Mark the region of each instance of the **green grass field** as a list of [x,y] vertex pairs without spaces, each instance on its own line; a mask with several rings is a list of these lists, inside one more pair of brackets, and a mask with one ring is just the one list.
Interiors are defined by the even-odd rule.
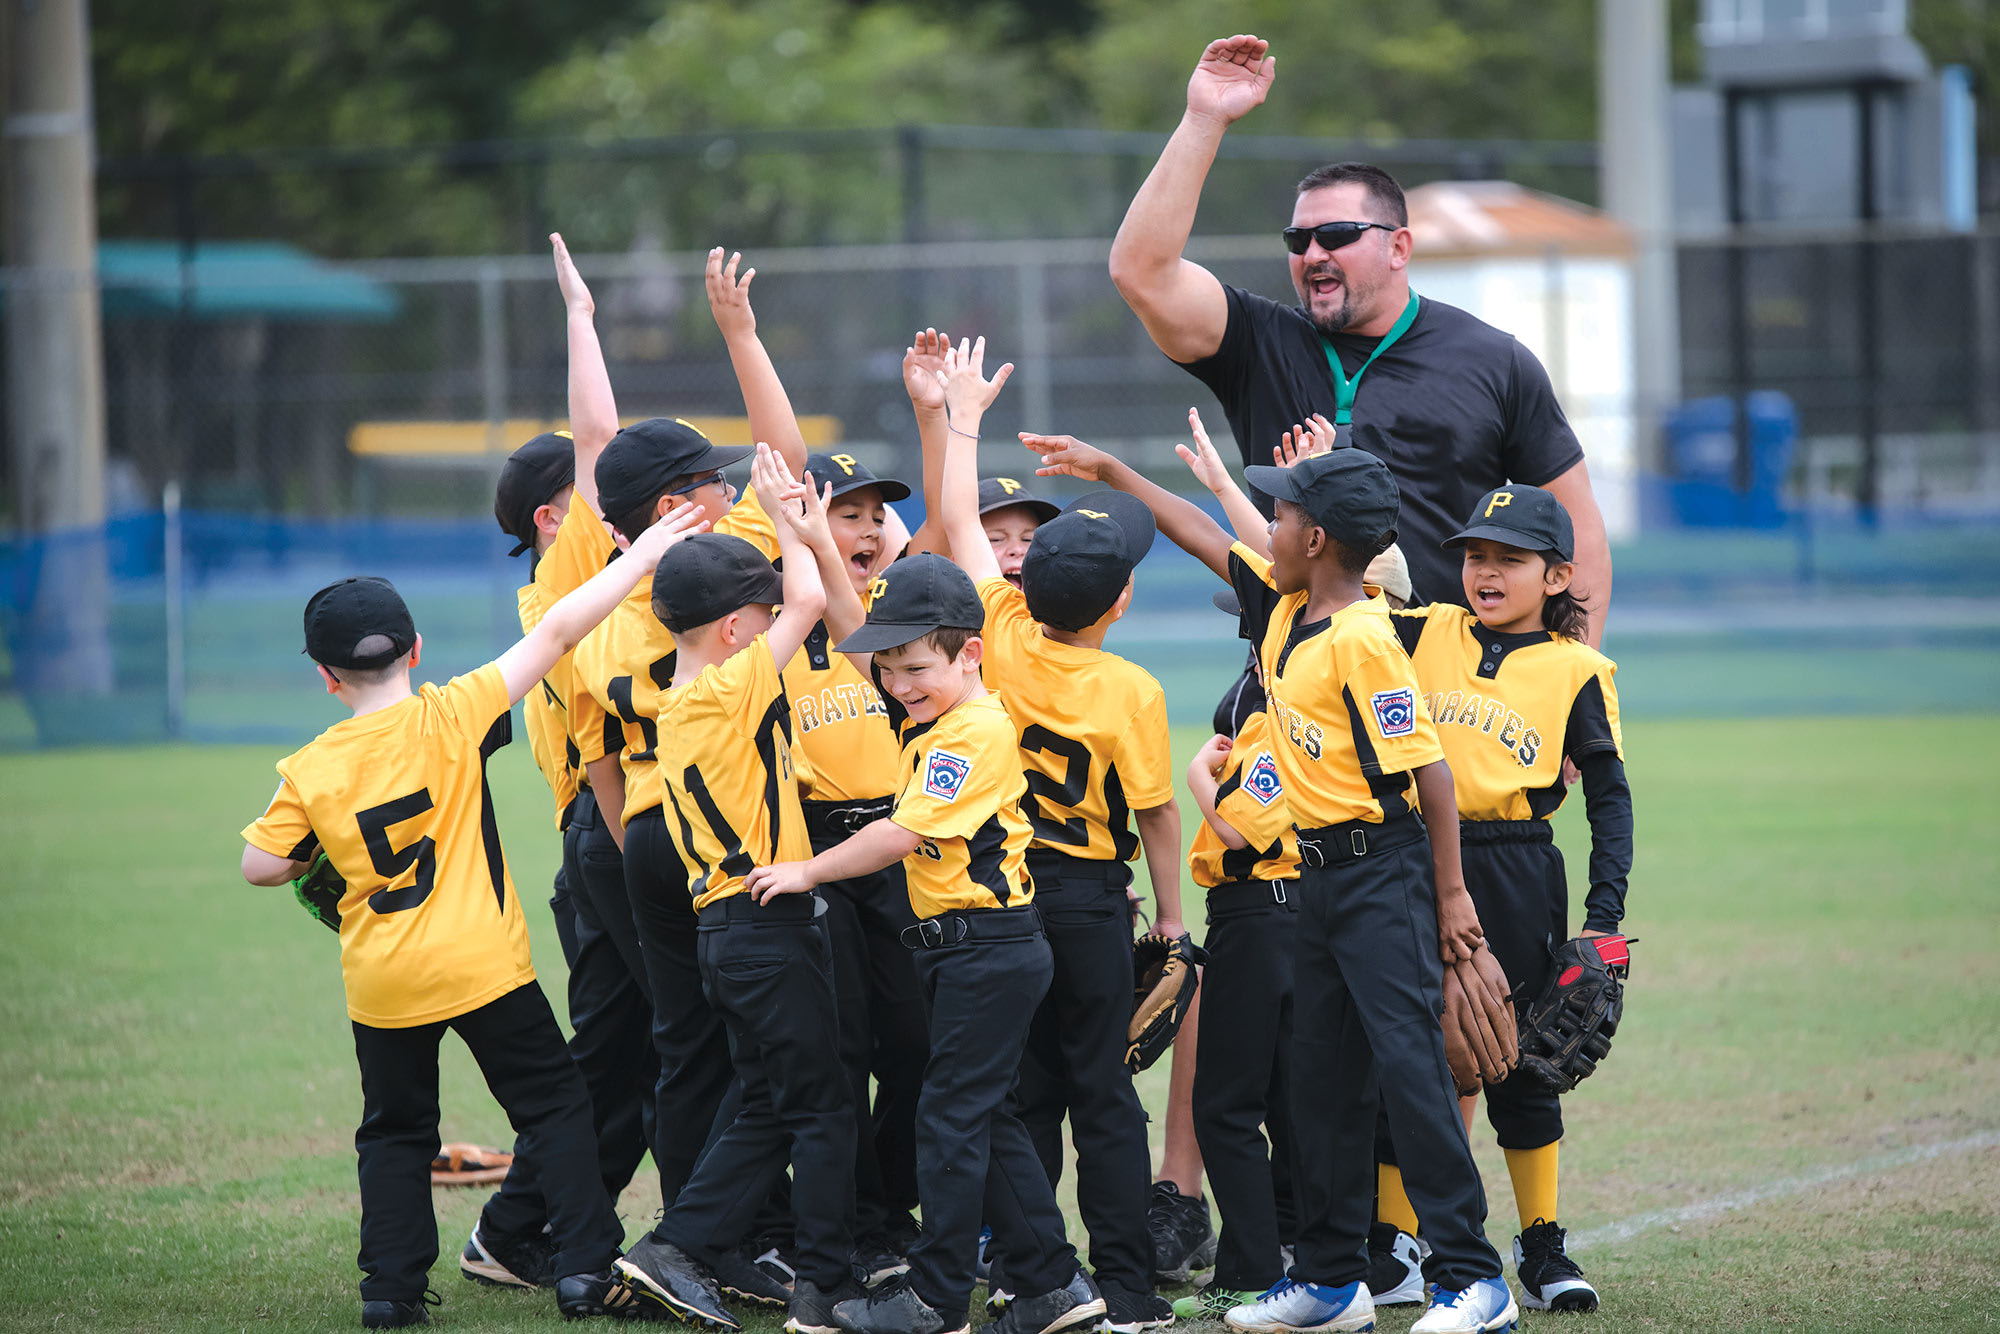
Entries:
[[[1626,732],[1640,828],[1628,929],[1639,938],[1625,1028],[1607,1065],[1569,1101],[1563,1219],[1606,1303],[1598,1317],[1532,1317],[1528,1324],[1660,1329],[1987,1329],[2000,1322],[2000,837],[1993,794],[2000,716],[1633,722]],[[7,849],[0,994],[0,1329],[299,1331],[355,1327],[355,1194],[351,1137],[360,1106],[332,938],[298,912],[288,892],[251,889],[236,876],[237,830],[258,813],[272,786],[273,748],[168,748],[11,755],[0,761],[0,845]],[[557,845],[525,746],[513,748],[492,766],[508,851],[530,911],[543,978],[560,1005],[562,967],[544,901]],[[478,1192],[439,1192],[441,1322],[457,1328],[547,1328],[556,1318],[546,1297],[474,1289],[452,1263],[479,1204]],[[505,1122],[458,1046],[446,1047],[445,1137],[505,1143]],[[1499,1247],[1516,1231],[1502,1160],[1483,1122],[1475,1132]],[[636,1185],[621,1206],[634,1237],[658,1200]],[[1580,810],[1559,822],[1573,868],[1584,860]],[[1163,1104],[1164,1066],[1143,1079],[1149,1105]],[[1405,1330],[1413,1310],[1398,1307],[1379,1328]]]

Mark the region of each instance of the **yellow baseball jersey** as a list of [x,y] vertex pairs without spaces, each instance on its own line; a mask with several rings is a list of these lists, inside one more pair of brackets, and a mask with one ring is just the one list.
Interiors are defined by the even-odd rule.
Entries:
[[1231,548],[1230,567],[1244,622],[1258,648],[1267,688],[1274,761],[1296,828],[1311,829],[1358,820],[1378,823],[1404,814],[1416,805],[1412,770],[1444,758],[1412,664],[1392,626],[1386,601],[1380,594],[1354,602],[1318,621],[1302,622],[1308,593],[1279,594],[1273,585],[1270,562],[1240,543]]
[[1235,738],[1219,778],[1215,804],[1217,815],[1251,845],[1242,849],[1229,848],[1204,819],[1196,830],[1188,862],[1193,881],[1205,889],[1236,881],[1294,879],[1298,876],[1298,847],[1275,758],[1267,714],[1259,711],[1245,720]]
[[[663,803],[664,794],[657,768],[659,696],[671,685],[675,659],[674,638],[651,608],[652,578],[649,574],[573,652],[570,732],[582,765],[617,753],[625,776],[624,822]],[[777,558],[774,522],[748,491],[712,528],[747,539],[769,559]]]
[[883,697],[872,680],[861,673],[847,656],[833,651],[828,628],[822,620],[809,635],[801,652],[783,669],[785,692],[791,703],[797,749],[810,776],[809,800],[834,802],[877,799],[895,794],[901,777],[898,742]]
[[[600,570],[617,552],[609,530],[587,505],[575,501],[548,549],[536,560],[535,577],[518,591],[518,613],[523,634],[532,631],[549,608]],[[534,759],[554,794],[557,826],[563,828],[582,781],[580,757],[569,735],[568,712],[572,688],[572,654],[565,654],[523,701],[524,726]]]
[[1140,843],[1130,824],[1130,812],[1159,806],[1173,800],[1171,744],[1163,691],[1151,674],[1112,653],[1050,640],[1028,612],[1024,593],[1001,578],[988,578],[977,585],[986,612],[984,674],[989,688],[999,693],[1017,727],[1028,792],[1021,806],[1034,832],[1032,846],[1093,860],[1133,860]]
[[743,878],[753,866],[808,859],[813,855],[792,764],[793,717],[784,682],[765,636],[759,636],[745,649],[661,696],[658,720],[661,733],[673,737],[672,755],[656,765],[667,805],[667,827],[685,866],[696,909],[743,890]]
[[484,762],[510,736],[511,704],[498,667],[490,664],[441,686],[427,683],[410,699],[335,724],[277,765],[281,781],[265,813],[241,832],[246,842],[276,856],[303,858],[315,839],[348,885],[339,905],[341,961],[350,1018],[371,1027],[398,1028],[436,1022],[469,1012],[533,980],[528,932],[503,854]]
[[1022,906],[1032,901],[1034,888],[1024,860],[1032,831],[1019,806],[1026,792],[1014,725],[998,698],[990,694],[965,701],[929,724],[902,723],[901,787],[890,819],[924,840],[904,861],[911,905],[917,918],[927,918],[955,910]]
[[1623,757],[1613,662],[1585,644],[1541,630],[1503,635],[1484,628],[1472,612],[1454,605],[1439,604],[1393,613],[1393,623],[1410,653],[1420,688],[1451,770],[1461,820],[1525,820],[1551,817],[1567,792],[1560,773],[1565,754],[1578,760],[1603,751]]

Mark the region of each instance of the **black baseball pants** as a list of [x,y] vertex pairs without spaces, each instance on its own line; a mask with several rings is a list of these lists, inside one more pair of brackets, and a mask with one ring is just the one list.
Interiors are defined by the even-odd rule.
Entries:
[[1290,1056],[1294,998],[1293,949],[1298,919],[1297,881],[1249,881],[1216,886],[1207,892],[1207,962],[1200,980],[1202,1008],[1192,1100],[1194,1129],[1221,1222],[1213,1281],[1221,1289],[1261,1291],[1273,1285],[1284,1271],[1279,1247],[1297,1232],[1291,1161]]
[[924,1231],[909,1256],[914,1290],[955,1328],[970,1307],[981,1225],[990,1225],[1018,1291],[1029,1296],[1065,1286],[1077,1273],[1077,1255],[1066,1239],[1062,1214],[1027,1131],[1009,1108],[1031,1019],[1051,984],[1054,956],[1031,906],[958,912],[929,920],[945,930],[937,948],[918,948],[916,963],[928,1014],[931,1044],[917,1116],[917,1158]]
[[1445,1057],[1442,1030],[1442,977],[1433,868],[1423,822],[1413,813],[1385,823],[1302,829],[1291,1084],[1300,1225],[1292,1278],[1336,1287],[1368,1277],[1366,1243],[1374,1195],[1374,1135],[1378,1096],[1384,1106],[1408,1193],[1433,1250],[1424,1267],[1427,1280],[1455,1290],[1502,1272],[1499,1257],[1483,1236],[1486,1204]]
[[[890,1226],[905,1226],[918,1203],[914,1126],[928,1044],[916,964],[900,933],[916,922],[900,863],[872,875],[821,886],[826,912],[822,920],[830,944],[840,1026],[840,1058],[851,1085],[856,1127],[855,1148],[856,1237],[868,1237]],[[846,834],[814,819],[816,802],[807,804],[815,854],[845,838]],[[871,1106],[870,1075],[876,1086]]]
[[[1036,899],[1053,954],[1053,981],[1029,1029],[1014,1109],[1032,1138],[1052,1186],[1060,1179],[1063,1151],[1061,1127],[1066,1112],[1077,1157],[1079,1214],[1089,1234],[1090,1262],[1097,1280],[1136,1294],[1153,1292],[1153,1249],[1147,1222],[1152,1179],[1146,1117],[1124,1060],[1134,984],[1132,921],[1125,887],[1132,875],[1124,862],[1085,861],[1056,854],[1030,852]],[[996,1253],[1009,1278],[1018,1278],[1018,1269],[996,1236]]]
[[[1489,946],[1508,981],[1519,1016],[1552,980],[1552,951],[1568,939],[1567,885],[1563,861],[1546,820],[1469,822],[1460,825],[1464,876]],[[1523,1079],[1508,1079],[1483,1090],[1488,1119],[1502,1148],[1530,1149],[1553,1143],[1564,1135],[1560,1097]]]
[[447,1020],[401,1029],[352,1024],[365,1109],[355,1138],[362,1211],[358,1263],[364,1274],[359,1290],[363,1300],[415,1300],[426,1291],[428,1273],[438,1254],[438,1236],[429,1166],[439,1150],[438,1047],[447,1028],[463,1038],[516,1133],[516,1164],[525,1164],[543,1190],[558,1251],[553,1264],[558,1277],[606,1269],[617,1256],[624,1235],[600,1179],[588,1092],[567,1050],[559,1026],[539,985],[532,981],[476,1009]]
[[702,1155],[695,1171],[653,1231],[655,1236],[709,1261],[747,1238],[790,1163],[796,1223],[795,1267],[799,1275],[829,1290],[847,1280],[852,1253],[854,1134],[852,1091],[839,1057],[837,1014],[829,944],[815,914],[823,910],[817,895],[786,896],[760,908],[741,892],[711,904],[698,913],[699,965],[709,1004],[723,1020],[741,1094],[739,1111]]

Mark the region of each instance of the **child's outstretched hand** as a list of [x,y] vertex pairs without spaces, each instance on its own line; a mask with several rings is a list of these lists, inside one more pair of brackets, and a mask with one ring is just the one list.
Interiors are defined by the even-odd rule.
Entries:
[[1218,734],[1213,736],[1198,751],[1194,761],[1212,778],[1219,777],[1222,768],[1227,760],[1233,745],[1232,738]]
[[1281,444],[1273,450],[1274,463],[1280,467],[1291,467],[1302,459],[1332,451],[1337,429],[1327,418],[1316,412],[1308,423],[1295,425],[1281,435]]
[[739,279],[737,273],[741,253],[731,253],[725,265],[721,246],[709,251],[705,268],[705,285],[712,314],[725,339],[755,334],[756,322],[749,300],[749,288],[755,273],[754,267],[744,271]]
[[947,412],[954,427],[976,434],[968,424],[976,421],[994,400],[1014,369],[1012,362],[1002,364],[988,380],[984,375],[985,340],[983,336],[969,342],[963,339],[957,348],[946,347],[943,371]]
[[1219,493],[1233,483],[1226,466],[1214,447],[1204,428],[1197,408],[1190,408],[1188,416],[1190,427],[1195,443],[1192,448],[1184,444],[1177,444],[1174,450],[1194,474],[1211,492]]
[[815,490],[812,475],[808,472],[803,481],[792,478],[784,459],[767,444],[760,442],[752,466],[752,480],[761,504],[808,548],[817,551],[833,543],[825,508],[831,497],[832,483],[827,483],[824,496]]
[[568,310],[574,314],[594,315],[594,298],[578,271],[560,233],[551,233],[550,237],[558,284]]
[[951,346],[948,335],[931,328],[917,332],[906,351],[902,366],[905,386],[915,408],[927,411],[943,411],[946,405],[943,376],[946,353]]
[[1037,475],[1046,476],[1066,475],[1089,481],[1102,480],[1103,469],[1113,461],[1108,454],[1070,435],[1044,435],[1022,432],[1019,437],[1024,447],[1040,456],[1041,464],[1037,469]]

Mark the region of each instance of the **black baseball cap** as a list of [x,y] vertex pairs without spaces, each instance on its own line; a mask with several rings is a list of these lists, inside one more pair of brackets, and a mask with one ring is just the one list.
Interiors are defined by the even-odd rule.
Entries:
[[560,430],[538,435],[514,451],[502,467],[497,484],[494,512],[502,531],[518,540],[508,555],[517,556],[533,547],[536,531],[534,515],[538,508],[551,502],[558,493],[575,482],[575,456],[571,432]]
[[1304,459],[1290,467],[1252,466],[1245,469],[1246,482],[1269,495],[1300,505],[1316,523],[1344,546],[1374,556],[1393,542],[1400,511],[1400,491],[1387,465],[1374,455],[1355,447],[1343,447]]
[[1113,607],[1136,566],[1151,547],[1157,528],[1151,509],[1131,495],[1108,489],[1086,494],[1037,527],[1022,564],[1021,577],[1029,613],[1037,622],[1064,631],[1078,631],[1094,623]]
[[621,429],[605,447],[594,467],[601,512],[613,521],[658,499],[676,479],[725,468],[754,454],[754,446],[715,446],[698,430],[680,419],[650,418]]
[[[303,619],[306,656],[325,667],[368,671],[385,667],[411,651],[417,641],[414,623],[405,601],[387,580],[376,577],[349,577],[322,588],[307,601]],[[369,652],[358,652],[366,644]]]
[[732,534],[705,532],[683,539],[667,551],[656,566],[652,587],[652,607],[667,629],[677,634],[722,618],[746,606],[760,604],[776,605],[782,601],[782,577],[772,564],[752,543]]
[[1552,494],[1541,488],[1527,485],[1509,485],[1487,492],[1474,507],[1468,526],[1440,545],[1449,548],[1472,539],[1486,539],[1529,550],[1553,552],[1565,561],[1573,560],[1574,536],[1572,521],[1565,508]]
[[932,552],[903,557],[890,565],[872,585],[873,599],[864,625],[834,647],[841,653],[873,652],[902,646],[944,627],[977,632],[983,628],[986,612],[971,578],[955,564]]
[[909,486],[903,482],[876,477],[868,467],[854,456],[846,453],[811,453],[806,458],[804,470],[812,475],[817,489],[823,490],[830,481],[833,487],[832,496],[836,499],[849,492],[871,486],[878,488],[884,501],[896,501],[906,499],[912,494]]
[[1241,617],[1241,602],[1233,588],[1227,588],[1212,594],[1211,604],[1219,611],[1233,618]]
[[1023,482],[1011,477],[994,477],[980,480],[978,491],[978,514],[982,516],[996,510],[1013,506],[1024,506],[1036,515],[1038,523],[1045,523],[1055,518],[1061,511],[1058,506],[1031,493]]

